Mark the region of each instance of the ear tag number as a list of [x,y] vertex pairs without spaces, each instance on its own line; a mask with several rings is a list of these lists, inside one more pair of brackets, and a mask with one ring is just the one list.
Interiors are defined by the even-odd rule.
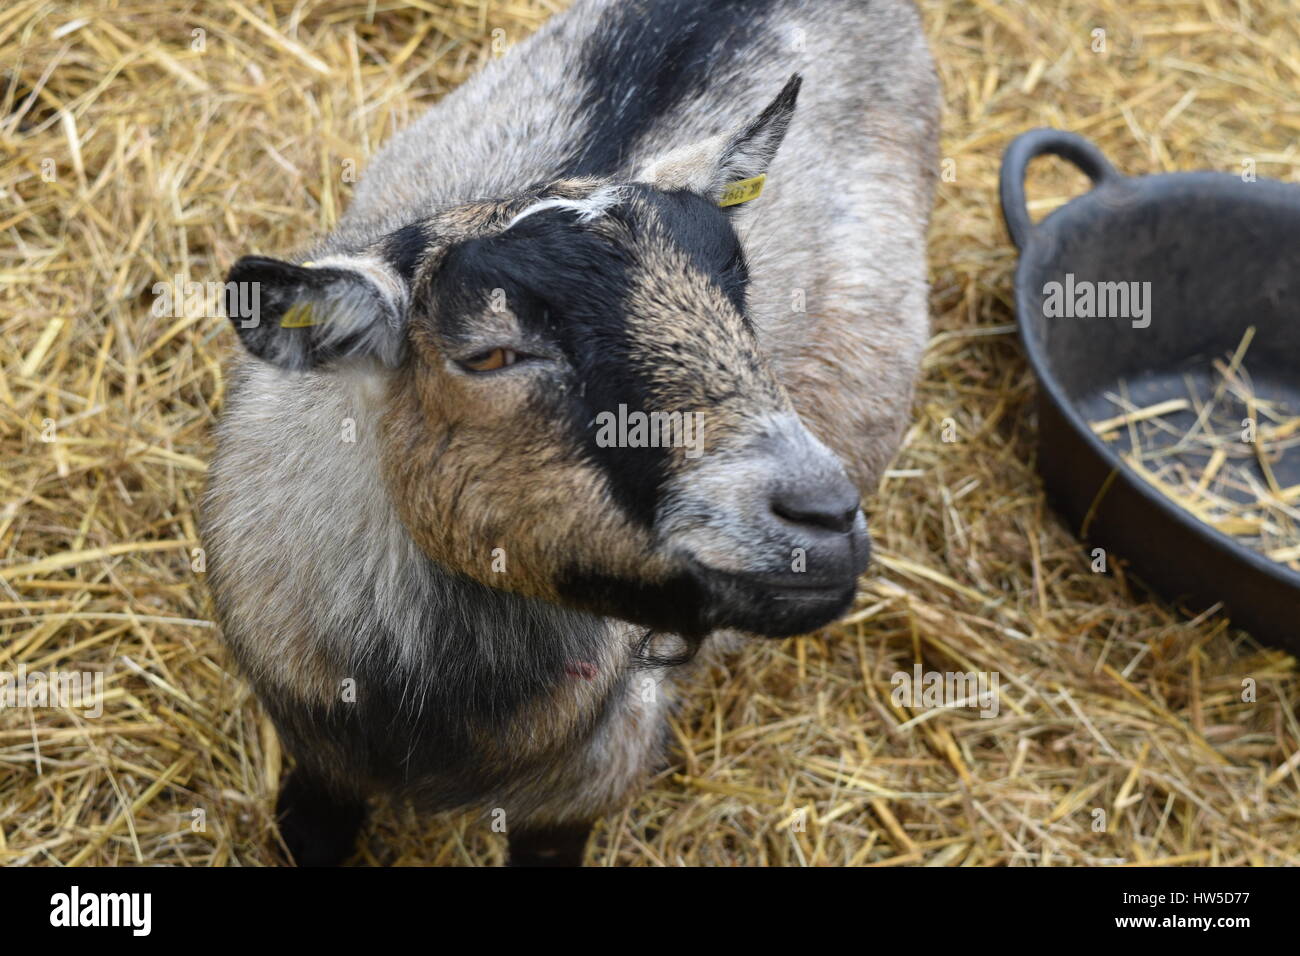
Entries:
[[734,182],[728,185],[724,190],[718,205],[722,208],[751,201],[759,197],[763,190],[766,179],[766,174],[761,174],[755,177]]

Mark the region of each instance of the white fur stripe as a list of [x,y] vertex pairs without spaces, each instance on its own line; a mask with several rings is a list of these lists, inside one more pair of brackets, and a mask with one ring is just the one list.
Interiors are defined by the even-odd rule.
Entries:
[[526,208],[513,218],[506,228],[508,230],[527,217],[549,209],[568,209],[577,212],[579,222],[590,222],[602,216],[624,199],[622,189],[618,186],[603,186],[584,199],[572,199],[554,198],[542,200]]

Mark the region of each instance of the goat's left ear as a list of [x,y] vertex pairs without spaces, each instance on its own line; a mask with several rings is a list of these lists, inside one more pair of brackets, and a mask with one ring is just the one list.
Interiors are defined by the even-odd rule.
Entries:
[[774,100],[759,114],[735,130],[676,149],[652,162],[636,177],[637,181],[649,183],[664,191],[687,190],[701,194],[715,202],[720,202],[729,185],[765,174],[785,135],[792,117],[801,83],[801,76],[795,73]]
[[313,263],[296,264],[262,256],[246,256],[236,261],[227,279],[226,312],[247,351],[280,368],[301,371],[358,359],[370,359],[392,367],[398,365],[403,353],[409,294],[407,283],[388,262],[370,256],[332,256]]

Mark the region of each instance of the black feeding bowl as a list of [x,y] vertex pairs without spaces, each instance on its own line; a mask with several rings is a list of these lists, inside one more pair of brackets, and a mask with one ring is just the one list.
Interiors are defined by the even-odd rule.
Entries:
[[[1003,217],[1021,255],[1015,277],[1015,301],[1022,341],[1040,385],[1038,467],[1050,499],[1080,537],[1129,562],[1131,573],[1167,598],[1197,610],[1222,601],[1234,623],[1264,641],[1300,652],[1300,574],[1205,522],[1174,502],[1121,458],[1133,436],[1128,425],[1115,428],[1113,441],[1100,439],[1089,424],[1162,403],[1187,400],[1188,409],[1159,416],[1157,438],[1137,437],[1163,464],[1204,471],[1212,453],[1179,437],[1193,429],[1250,327],[1255,330],[1242,363],[1253,391],[1258,425],[1276,425],[1280,412],[1300,417],[1300,186],[1203,171],[1130,178],[1119,174],[1091,143],[1076,134],[1039,128],[1017,137],[1003,156],[1000,189]],[[1030,160],[1047,152],[1076,164],[1093,181],[1093,188],[1034,224],[1028,216],[1023,180]],[[1300,437],[1268,460],[1277,488],[1300,485]],[[1212,406],[1215,415],[1249,417],[1247,405],[1230,389]],[[1239,448],[1233,460],[1267,489],[1268,475]],[[1123,307],[1121,288],[1131,293],[1127,311]],[[1101,311],[1122,311],[1120,316],[1095,317]],[[1267,419],[1257,413],[1261,406],[1274,413]]]

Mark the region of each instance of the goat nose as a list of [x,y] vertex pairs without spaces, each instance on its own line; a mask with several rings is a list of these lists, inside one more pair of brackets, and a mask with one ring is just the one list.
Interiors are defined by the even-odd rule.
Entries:
[[775,516],[791,524],[843,534],[852,531],[859,509],[860,499],[855,488],[844,478],[814,485],[792,484],[777,488],[770,498],[770,509]]

